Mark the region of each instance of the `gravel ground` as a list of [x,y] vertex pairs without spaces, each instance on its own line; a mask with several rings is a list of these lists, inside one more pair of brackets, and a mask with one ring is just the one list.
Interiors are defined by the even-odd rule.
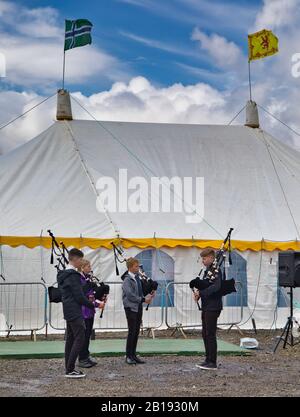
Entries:
[[[27,397],[92,396],[114,397],[119,396],[168,396],[172,397],[189,396],[231,396],[235,397],[270,396],[300,396],[300,345],[283,349],[281,344],[275,354],[271,353],[277,336],[281,332],[260,332],[256,335],[252,332],[244,332],[243,337],[255,337],[260,343],[259,349],[251,352],[251,356],[219,356],[219,369],[215,371],[204,371],[195,367],[196,363],[202,361],[203,357],[189,356],[175,356],[167,355],[146,357],[146,365],[129,366],[124,363],[124,358],[120,357],[98,358],[98,365],[86,371],[87,379],[71,381],[64,378],[63,359],[2,360],[0,360],[0,397]],[[229,342],[238,343],[241,336],[236,330],[229,333],[223,331],[219,331],[218,337]],[[159,337],[165,337],[169,334],[161,333]],[[200,337],[190,333],[187,337]],[[18,338],[9,338],[13,340]]]

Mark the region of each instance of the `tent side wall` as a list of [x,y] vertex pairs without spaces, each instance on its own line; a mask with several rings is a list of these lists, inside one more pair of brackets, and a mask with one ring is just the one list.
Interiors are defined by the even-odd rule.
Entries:
[[[0,272],[5,280],[2,279],[0,286],[0,331],[7,331],[11,325],[11,330],[22,329],[39,328],[44,321],[49,321],[49,306],[46,288],[56,282],[56,269],[50,263],[50,250],[40,247],[29,249],[23,246],[13,248],[3,245],[1,249]],[[231,269],[227,264],[227,278],[234,278],[238,281],[243,280],[243,290],[244,298],[243,315],[241,319],[241,294],[234,299],[229,296],[224,298],[224,310],[218,322],[229,324],[236,321],[242,323],[242,328],[252,328],[251,318],[255,319],[257,328],[269,329],[271,325],[281,327],[284,323],[288,314],[288,309],[284,307],[277,308],[278,291],[277,282],[277,266],[278,252],[256,252],[250,251],[240,252],[236,251]],[[174,326],[178,320],[184,325],[191,324],[192,327],[201,324],[199,311],[193,302],[188,284],[183,285],[179,283],[187,283],[198,274],[201,266],[197,261],[199,253],[199,248],[177,248],[161,248],[156,261],[160,270],[166,270],[165,259],[167,255],[174,261],[173,282],[169,283],[171,301],[165,300],[163,305],[168,305],[168,323]],[[95,275],[104,281],[115,283],[111,285],[111,292],[103,319],[99,319],[99,314],[96,315],[96,328],[113,329],[126,328],[126,321],[122,303],[120,277],[116,276],[113,252],[104,248],[95,249],[83,248],[87,258],[91,260]],[[55,329],[48,325],[48,334],[64,329],[61,304],[51,304],[51,323]],[[153,307],[144,314],[144,324],[153,327],[158,327],[162,323],[161,308]],[[149,250],[158,251],[152,248],[141,249],[134,247],[126,249],[126,256],[141,256],[141,252]],[[125,264],[119,265],[120,276],[125,269]],[[160,278],[162,285],[166,284],[163,274]],[[43,315],[46,303],[46,317]]]

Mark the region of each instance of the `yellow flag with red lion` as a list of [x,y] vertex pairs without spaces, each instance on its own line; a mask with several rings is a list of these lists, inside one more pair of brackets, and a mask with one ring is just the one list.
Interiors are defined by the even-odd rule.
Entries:
[[258,59],[266,57],[274,54],[278,52],[278,38],[269,30],[264,30],[248,35],[248,44],[249,48],[248,53],[249,61]]

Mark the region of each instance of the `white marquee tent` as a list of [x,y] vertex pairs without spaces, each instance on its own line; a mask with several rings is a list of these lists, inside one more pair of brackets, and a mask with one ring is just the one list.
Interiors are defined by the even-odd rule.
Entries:
[[[249,316],[255,319],[257,327],[268,328],[276,321],[278,326],[283,324],[287,315],[287,308],[278,308],[277,255],[279,250],[300,250],[299,240],[300,218],[300,195],[297,191],[300,178],[300,154],[260,129],[243,126],[103,122],[79,120],[55,122],[48,130],[8,154],[0,156],[0,236],[2,285],[6,284],[6,292],[1,293],[0,318],[0,330],[17,329],[19,321],[27,329],[41,300],[27,299],[26,313],[18,311],[14,320],[11,304],[13,283],[23,282],[52,284],[55,280],[55,268],[49,263],[51,242],[46,230],[51,229],[66,245],[80,247],[92,261],[95,273],[105,281],[121,283],[120,278],[116,276],[111,241],[122,244],[128,257],[152,248],[162,263],[172,259],[173,269],[167,278],[171,282],[188,282],[198,273],[200,266],[197,262],[200,248],[209,246],[219,248],[230,227],[234,228],[232,242],[236,257],[229,273],[237,279],[244,268],[243,282],[244,306],[242,323],[251,327]],[[140,187],[141,199],[154,198],[149,185],[152,177],[203,178],[204,196],[196,209],[196,222],[187,222],[187,212],[143,212],[99,210],[99,203],[105,205],[98,187],[98,180],[108,177],[114,180],[119,192],[124,192],[127,184],[119,184],[120,169],[127,170],[129,188],[127,192],[138,207],[141,202],[133,193],[138,189],[137,184],[147,184],[149,189]],[[118,328],[125,316],[116,294],[111,297],[105,317],[106,328]],[[201,322],[195,305],[190,312],[184,306],[178,287],[175,291],[172,310],[176,309],[183,322],[188,323],[192,314],[194,323]],[[230,323],[234,314],[240,315],[240,307],[234,304],[225,308],[221,322]],[[151,316],[155,326],[160,319],[160,311],[153,306]],[[55,305],[55,314],[60,317],[60,305]],[[185,285],[185,293],[190,298],[190,289]],[[180,200],[175,188],[174,199]],[[161,264],[159,270],[169,269]]]

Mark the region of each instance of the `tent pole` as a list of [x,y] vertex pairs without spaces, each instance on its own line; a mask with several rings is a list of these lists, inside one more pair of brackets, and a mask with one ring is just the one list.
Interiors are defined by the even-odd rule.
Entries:
[[250,101],[252,101],[252,96],[251,81],[251,77],[250,64],[250,60],[248,60],[248,67],[249,83],[249,87]]
[[64,49],[63,60],[63,75],[62,84],[62,88],[64,91],[65,77],[65,51]]

